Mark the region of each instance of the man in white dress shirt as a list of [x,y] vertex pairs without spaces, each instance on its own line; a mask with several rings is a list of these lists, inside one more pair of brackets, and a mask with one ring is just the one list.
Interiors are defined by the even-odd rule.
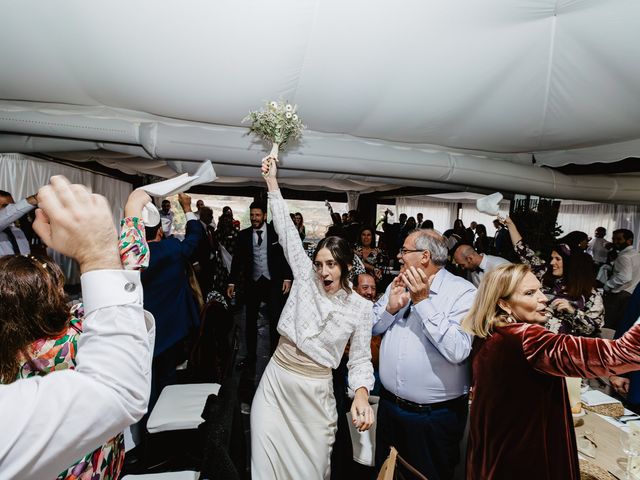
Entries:
[[501,264],[508,263],[512,263],[504,258],[485,254],[478,254],[476,250],[470,245],[461,245],[455,250],[454,257],[455,262],[469,272],[469,280],[473,283],[475,287],[479,286],[481,281],[485,274]]
[[635,288],[640,281],[640,254],[633,247],[634,234],[629,230],[625,229],[618,229],[613,232],[612,237],[612,241],[614,248],[618,251],[618,255],[613,265],[613,270],[611,276],[604,286],[605,294],[604,298],[605,316],[605,325],[610,328],[615,328],[620,320],[623,316],[628,303]]
[[115,227],[106,198],[89,193],[83,185],[71,185],[64,177],[56,176],[51,178],[51,185],[42,188],[38,194],[39,208],[33,228],[48,246],[79,261],[82,273],[81,281],[85,311],[84,332],[79,341],[78,368],[16,381],[0,387],[0,410],[2,414],[2,427],[0,431],[0,479],[36,479],[53,478],[79,458],[142,417],[147,407],[150,385],[150,372],[154,330],[153,317],[144,315],[142,307],[142,291],[139,272],[122,270]]
[[459,325],[473,303],[476,290],[471,283],[444,270],[448,252],[444,238],[434,230],[425,229],[412,232],[406,238],[398,256],[402,265],[400,273],[374,307],[373,335],[384,334],[380,352],[380,377],[382,384],[376,439],[376,465],[379,469],[393,444],[406,460],[431,480],[450,479],[459,460],[459,444],[463,435],[468,411],[469,367],[466,360],[471,350],[472,336],[461,329]]

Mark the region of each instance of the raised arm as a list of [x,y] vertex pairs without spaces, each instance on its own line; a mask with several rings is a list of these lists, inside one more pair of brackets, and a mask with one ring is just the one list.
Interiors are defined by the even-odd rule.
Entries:
[[551,333],[540,325],[520,325],[504,328],[514,328],[522,339],[523,353],[532,367],[539,372],[557,376],[591,378],[595,377],[616,375],[640,369],[640,326],[634,326],[618,340],[609,340]]
[[268,190],[269,205],[273,218],[273,225],[278,235],[279,242],[283,249],[287,261],[293,273],[294,279],[309,278],[313,273],[313,269],[312,264],[304,249],[296,228],[290,218],[290,213],[286,204],[281,194],[276,177],[277,171],[276,160],[272,157],[267,157],[263,160],[262,167],[262,171]]
[[32,210],[37,206],[37,195],[30,195],[30,196],[16,203],[7,205],[5,208],[0,209],[0,230],[3,230],[17,220]]
[[533,272],[539,280],[540,280],[546,271],[546,262],[535,253],[527,244],[522,237],[512,220],[508,217],[505,217],[504,222],[508,229],[514,249],[520,258],[521,262],[530,266]]
[[124,209],[125,218],[121,220],[121,229],[118,246],[123,267],[128,270],[143,270],[149,266],[149,249],[146,241],[145,230],[142,220],[142,209],[151,199],[147,193],[140,189],[136,189],[130,194]]

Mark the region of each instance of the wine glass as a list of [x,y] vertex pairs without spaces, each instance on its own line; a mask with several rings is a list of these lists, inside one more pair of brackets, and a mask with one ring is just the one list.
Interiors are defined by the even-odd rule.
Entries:
[[625,476],[625,480],[635,480],[639,478],[634,473],[640,473],[640,470],[636,472],[633,472],[633,458],[640,456],[640,439],[635,437],[631,432],[621,431],[619,437],[620,444],[624,452],[627,456],[627,466]]

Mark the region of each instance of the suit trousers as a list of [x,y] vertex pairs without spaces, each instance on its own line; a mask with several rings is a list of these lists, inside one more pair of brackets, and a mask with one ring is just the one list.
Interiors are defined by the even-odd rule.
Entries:
[[261,276],[256,282],[249,281],[246,286],[245,300],[246,306],[246,330],[245,328],[247,351],[247,357],[249,365],[253,366],[255,362],[257,354],[257,323],[261,302],[265,302],[267,307],[266,312],[268,317],[270,340],[270,354],[274,352],[278,344],[279,336],[277,329],[278,322],[283,306],[282,283],[273,281]]

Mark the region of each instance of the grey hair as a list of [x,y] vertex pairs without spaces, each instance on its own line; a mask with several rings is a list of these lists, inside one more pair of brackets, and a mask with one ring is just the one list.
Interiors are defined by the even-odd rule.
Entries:
[[417,250],[426,250],[430,252],[432,263],[441,267],[446,265],[448,257],[448,249],[443,236],[436,229],[416,229],[409,233],[409,235],[415,235],[415,245]]

